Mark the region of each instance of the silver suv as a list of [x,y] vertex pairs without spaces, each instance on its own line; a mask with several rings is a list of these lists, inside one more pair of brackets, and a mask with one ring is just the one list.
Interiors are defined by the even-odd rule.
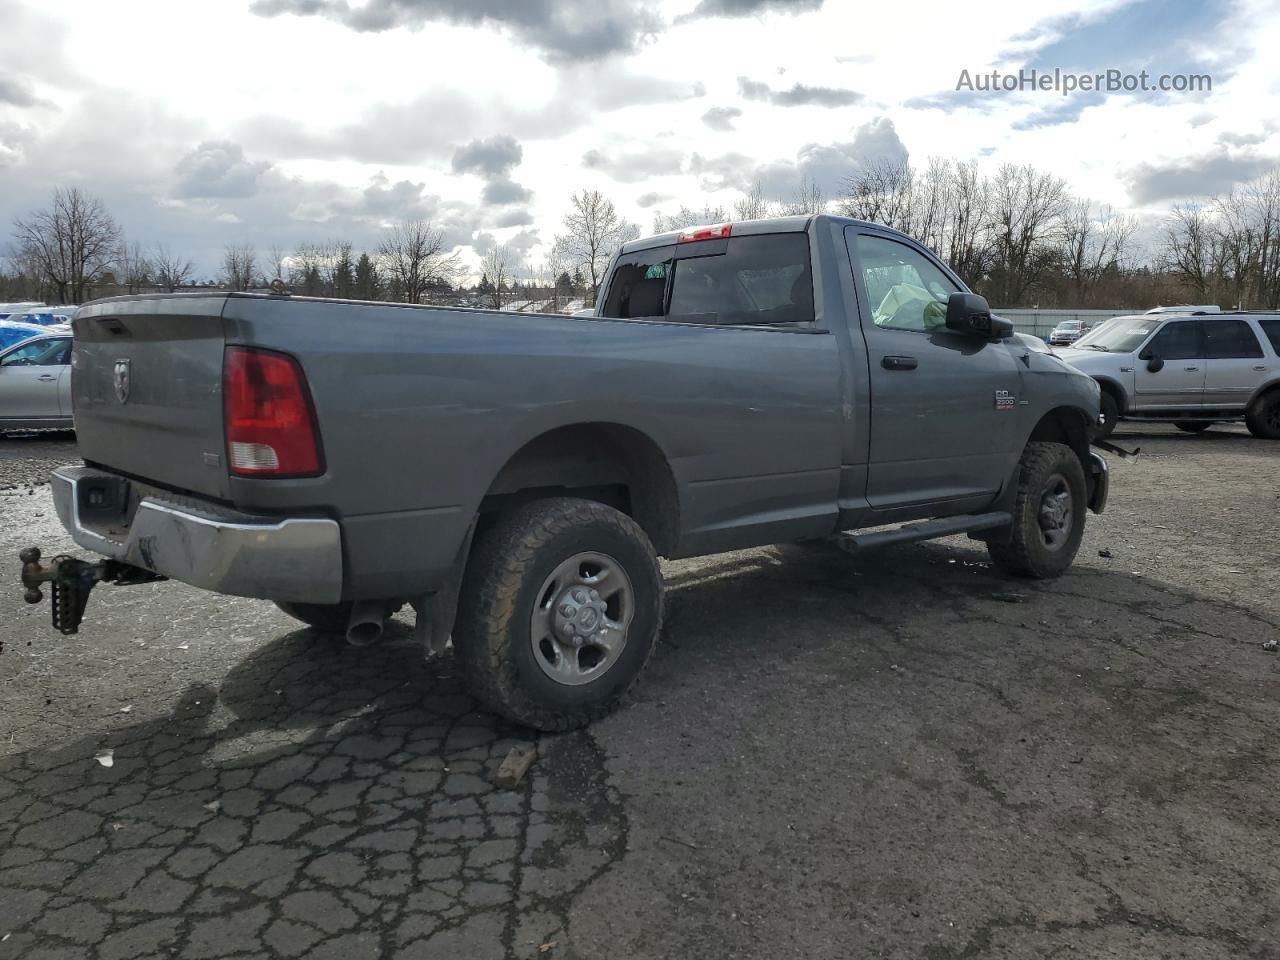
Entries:
[[1088,326],[1079,320],[1066,320],[1057,324],[1051,332],[1048,341],[1051,345],[1067,345],[1076,341],[1089,330]]
[[1214,315],[1140,315],[1114,318],[1057,353],[1062,358],[1100,383],[1103,422],[1098,435],[1107,436],[1119,420],[1170,421],[1186,432],[1201,432],[1215,422],[1244,420],[1252,434],[1261,438],[1280,439],[1280,314],[1225,313]]

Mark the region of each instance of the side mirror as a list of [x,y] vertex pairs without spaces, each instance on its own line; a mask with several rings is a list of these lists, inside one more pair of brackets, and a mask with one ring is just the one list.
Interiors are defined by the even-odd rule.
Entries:
[[948,298],[945,324],[948,329],[961,333],[986,339],[1005,339],[1013,336],[1014,328],[1011,322],[1002,318],[992,316],[988,303],[982,296],[970,293],[954,292]]
[[1154,373],[1158,372],[1163,368],[1165,364],[1164,360],[1157,356],[1151,356],[1148,360],[1146,365],[1147,371]]

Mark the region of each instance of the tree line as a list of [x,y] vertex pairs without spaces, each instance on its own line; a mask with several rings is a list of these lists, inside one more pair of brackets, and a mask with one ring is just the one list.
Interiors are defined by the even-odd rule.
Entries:
[[[843,195],[830,199],[807,177],[789,199],[768,199],[758,181],[728,209],[722,206],[686,207],[653,216],[655,234],[704,223],[832,212],[884,224],[911,235],[936,251],[968,285],[999,306],[1144,308],[1161,303],[1217,303],[1225,307],[1280,308],[1280,169],[1202,203],[1176,204],[1161,221],[1155,249],[1139,249],[1137,219],[1070,193],[1063,179],[1029,165],[1006,164],[985,175],[975,163],[932,157],[922,169],[906,161],[868,163],[847,177]],[[290,248],[237,243],[226,246],[217,277],[198,280],[192,259],[160,244],[146,248],[127,237],[99,199],[77,188],[59,188],[48,208],[15,221],[7,267],[0,271],[0,299],[72,304],[116,293],[169,292],[186,289],[266,290],[277,280],[299,295],[357,299],[559,310],[576,300],[591,304],[609,260],[621,244],[641,234],[600,190],[573,193],[561,226],[540,262],[527,261],[506,245],[493,244],[482,253],[480,281],[467,285],[463,264],[442,229],[425,220],[407,220],[385,228],[375,247],[358,251],[345,240],[303,241]]]

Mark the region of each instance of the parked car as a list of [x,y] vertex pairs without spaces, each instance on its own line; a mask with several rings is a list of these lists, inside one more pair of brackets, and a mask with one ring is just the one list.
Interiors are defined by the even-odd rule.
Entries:
[[362,644],[377,640],[390,613],[411,603],[425,649],[439,651],[449,635],[468,688],[499,713],[539,729],[571,729],[609,712],[634,681],[655,646],[664,607],[657,556],[689,557],[772,543],[833,538],[850,551],[962,533],[984,541],[996,566],[1015,575],[1052,578],[1068,568],[1080,545],[1087,510],[1102,511],[1108,488],[1106,462],[1088,447],[1099,412],[1099,385],[999,318],[923,245],[882,226],[826,215],[721,224],[629,242],[608,268],[594,316],[580,317],[233,294],[118,298],[81,306],[75,319],[74,406],[83,465],[54,473],[54,504],[73,539],[108,561],[59,560],[45,568],[34,548],[23,552],[28,600],[43,581],[56,585],[55,626],[74,633],[90,586],[99,579],[130,583],[160,574],[223,593],[266,598],[303,623]]
[[1102,389],[1103,437],[1121,420],[1172,422],[1183,431],[1199,433],[1217,422],[1243,420],[1256,437],[1280,440],[1280,314],[1223,313],[1208,315],[1141,315],[1117,318],[1058,353],[1064,360],[1096,379]]
[[64,311],[57,312],[48,310],[39,310],[11,314],[6,318],[10,321],[30,324],[47,327],[57,325],[65,325],[70,323],[73,315],[70,311]]
[[1048,340],[1049,344],[1054,346],[1070,344],[1081,337],[1090,328],[1081,320],[1067,320],[1061,322],[1052,330]]
[[70,428],[72,424],[70,357],[72,349],[72,338],[69,333],[33,337],[0,352],[0,430],[43,428]]
[[7,320],[0,320],[0,350],[36,336],[46,334],[50,331],[44,326]]

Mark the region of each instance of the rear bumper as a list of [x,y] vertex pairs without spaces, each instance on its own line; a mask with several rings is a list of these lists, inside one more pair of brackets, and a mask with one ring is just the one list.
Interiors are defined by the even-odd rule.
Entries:
[[[129,481],[117,475],[86,467],[63,467],[53,473],[52,486],[55,504],[61,522],[79,546],[120,561],[218,593],[298,602],[337,603],[342,597],[342,537],[338,522],[327,518],[288,518],[248,516],[209,503],[142,495],[130,512]],[[110,504],[119,504],[112,514]]]
[[1109,465],[1105,458],[1098,454],[1090,451],[1089,457],[1090,479],[1089,509],[1096,514],[1102,513],[1105,509],[1109,491]]

